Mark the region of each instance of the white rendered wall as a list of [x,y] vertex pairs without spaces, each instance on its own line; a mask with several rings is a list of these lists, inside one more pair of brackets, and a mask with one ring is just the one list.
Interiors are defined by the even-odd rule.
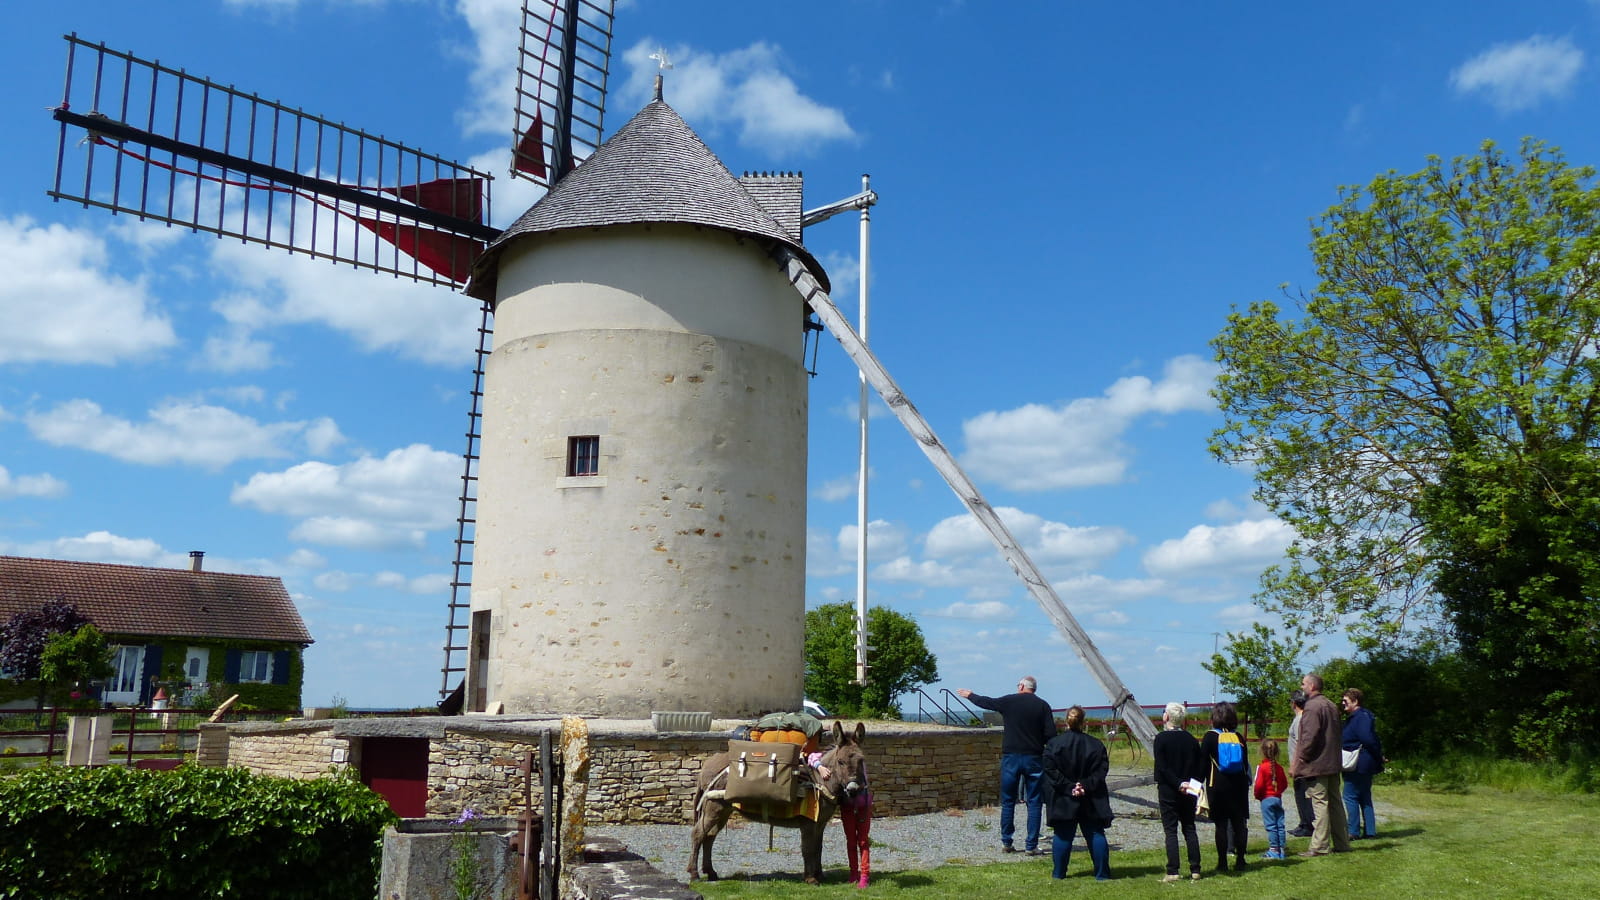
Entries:
[[[719,716],[747,716],[770,709],[798,709],[803,681],[807,384],[801,361],[803,303],[759,245],[720,231],[682,226],[632,226],[524,239],[505,250],[500,267],[493,353],[487,372],[471,608],[492,614],[485,697],[510,712],[560,712],[632,717],[658,710],[710,710]],[[600,435],[600,475],[566,478],[567,437]]]

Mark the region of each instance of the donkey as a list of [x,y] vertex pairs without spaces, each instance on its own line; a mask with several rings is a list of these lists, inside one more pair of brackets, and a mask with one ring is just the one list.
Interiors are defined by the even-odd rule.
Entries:
[[[826,826],[836,812],[839,802],[867,788],[864,755],[861,748],[865,733],[864,723],[858,723],[852,732],[847,733],[841,723],[834,721],[834,746],[821,759],[816,773],[820,787],[818,816],[815,821],[803,816],[758,820],[775,826],[800,829],[804,880],[810,884],[820,883],[822,875],[822,843]],[[726,775],[730,760],[729,753],[720,753],[708,758],[697,778],[694,799],[695,814],[688,871],[691,882],[703,877],[714,882],[719,878],[712,865],[713,842],[736,810],[731,803],[720,797],[720,789],[726,785]]]

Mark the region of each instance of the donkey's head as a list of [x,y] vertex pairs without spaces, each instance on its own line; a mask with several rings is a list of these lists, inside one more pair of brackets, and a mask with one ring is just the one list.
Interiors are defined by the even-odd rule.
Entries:
[[841,800],[855,796],[869,787],[862,745],[865,733],[864,723],[857,723],[853,731],[847,732],[839,721],[835,721],[833,728],[834,746],[820,761],[830,772],[824,784],[828,791]]

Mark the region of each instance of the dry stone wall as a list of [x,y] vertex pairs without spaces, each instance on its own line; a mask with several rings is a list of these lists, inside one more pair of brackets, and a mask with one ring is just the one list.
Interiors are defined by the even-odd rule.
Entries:
[[348,739],[336,736],[329,725],[289,724],[256,729],[246,732],[230,731],[227,743],[226,765],[243,767],[257,774],[303,779],[315,778],[349,766],[351,758],[351,743]]
[[529,753],[533,753],[532,789],[537,803],[542,794],[542,774],[538,770],[538,741],[500,739],[484,735],[446,731],[442,739],[431,741],[429,750],[427,814],[431,816],[455,816],[469,807],[485,815],[517,815],[526,807],[525,788],[522,766]]
[[[453,817],[469,806],[484,815],[515,815],[524,808],[525,792],[521,763],[532,752],[537,763],[538,730],[559,731],[559,723],[510,723],[498,728],[492,720],[476,719],[466,728],[436,718],[390,722],[379,731],[377,723],[296,722],[226,726],[224,743],[213,725],[203,730],[199,760],[202,765],[242,765],[258,773],[308,779],[346,765],[359,766],[361,734],[350,729],[371,731],[370,737],[395,736],[409,727],[428,742],[426,809],[429,815]],[[687,824],[690,820],[695,779],[706,758],[726,748],[727,733],[656,734],[638,723],[588,720],[588,774],[585,800],[587,824]],[[865,746],[878,816],[899,816],[978,807],[997,803],[1001,731],[869,722]],[[543,790],[536,763],[531,783],[536,796]]]

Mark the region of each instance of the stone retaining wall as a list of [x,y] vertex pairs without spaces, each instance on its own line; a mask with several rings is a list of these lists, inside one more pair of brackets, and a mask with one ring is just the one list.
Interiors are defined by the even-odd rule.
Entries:
[[[300,779],[314,778],[345,767],[351,763],[351,740],[338,736],[325,724],[302,721],[272,726],[246,733],[228,732],[224,764],[243,767],[254,773]],[[204,730],[202,740],[203,755],[196,753],[199,765],[212,765],[219,754],[214,747],[208,747]]]
[[[496,721],[467,717],[452,719],[303,721],[226,726],[225,752],[218,749],[221,726],[203,726],[199,762],[203,765],[242,765],[257,773],[307,778],[358,762],[362,737],[409,736],[429,739],[427,814],[452,817],[469,806],[486,815],[515,815],[524,805],[523,761],[531,751],[537,761],[538,731],[560,732],[560,721]],[[691,815],[694,781],[706,757],[726,748],[727,733],[657,734],[636,723],[593,720],[587,722],[589,756],[584,820],[589,824],[688,824]],[[865,745],[878,816],[901,816],[991,805],[998,802],[999,728],[968,729],[869,722]],[[536,796],[543,786],[536,765],[532,781]]]

